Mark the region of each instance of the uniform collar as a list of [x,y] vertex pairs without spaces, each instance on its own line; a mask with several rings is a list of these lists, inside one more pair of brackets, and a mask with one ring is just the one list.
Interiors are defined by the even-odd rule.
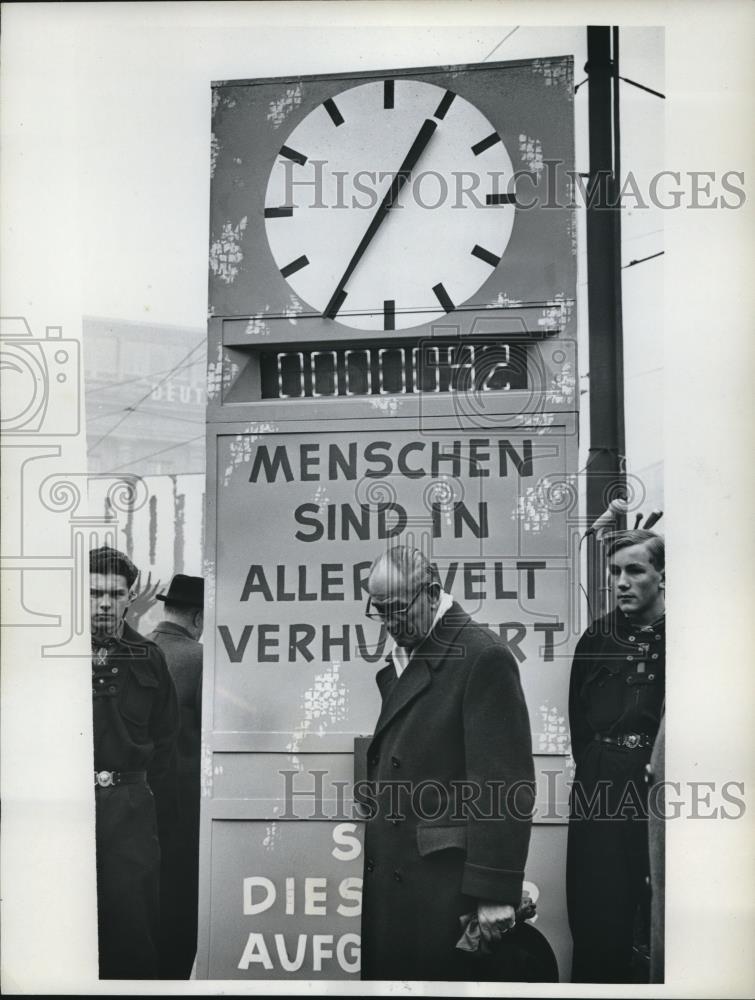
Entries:
[[615,613],[615,620],[621,631],[659,631],[665,628],[665,612],[658,618],[654,621],[645,625],[638,623],[620,609],[617,609]]
[[94,634],[91,635],[91,644],[93,650],[104,648],[108,648],[116,646],[120,644],[126,625],[125,620],[121,619],[117,625],[115,633],[102,637],[97,636]]
[[127,651],[134,647],[142,647],[149,641],[133,628],[123,618],[119,625],[118,635],[107,636],[104,640],[96,637],[92,635],[92,647],[93,651],[104,648],[111,650]]

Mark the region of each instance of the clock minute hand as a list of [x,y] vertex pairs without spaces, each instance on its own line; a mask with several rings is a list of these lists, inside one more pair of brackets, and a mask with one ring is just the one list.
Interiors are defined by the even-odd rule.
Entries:
[[430,119],[426,119],[392,182],[390,187],[376,211],[363,237],[353,255],[340,281],[323,313],[324,317],[333,319],[343,301],[345,286],[398,196],[404,184],[408,180],[412,170],[416,164],[437,127],[437,122]]

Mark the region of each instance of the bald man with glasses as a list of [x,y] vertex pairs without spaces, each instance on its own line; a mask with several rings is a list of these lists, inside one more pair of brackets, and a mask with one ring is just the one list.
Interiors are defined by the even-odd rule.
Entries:
[[436,567],[417,549],[397,545],[374,560],[368,580],[367,617],[383,622],[394,643],[387,664],[376,674],[383,704],[367,754],[366,799],[371,814],[366,824],[362,932],[362,979],[457,980],[491,979],[475,956],[457,946],[470,917],[488,951],[515,927],[516,909],[521,901],[534,795],[534,776],[529,719],[515,659],[494,632],[474,622],[441,586]]

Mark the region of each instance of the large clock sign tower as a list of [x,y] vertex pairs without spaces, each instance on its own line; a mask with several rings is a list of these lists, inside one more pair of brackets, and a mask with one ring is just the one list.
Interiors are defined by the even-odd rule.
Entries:
[[573,165],[572,61],[567,57],[496,64],[218,83],[213,86],[206,563],[208,603],[205,653],[198,977],[216,979],[359,978],[362,820],[351,794],[380,707],[374,677],[389,649],[384,629],[364,614],[366,570],[379,552],[399,541],[422,548],[438,565],[442,581],[472,616],[501,635],[519,664],[530,713],[538,778],[538,804],[525,883],[565,976],[568,946],[564,891],[566,793],[570,772],[567,714],[568,670],[578,622],[576,239],[569,175]]

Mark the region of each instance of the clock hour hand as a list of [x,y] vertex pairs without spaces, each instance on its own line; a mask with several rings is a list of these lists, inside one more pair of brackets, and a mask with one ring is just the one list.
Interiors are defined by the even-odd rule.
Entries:
[[323,313],[324,317],[334,319],[345,297],[345,286],[391,208],[395,204],[399,194],[437,127],[437,122],[430,119],[426,119],[392,182],[390,187],[376,211],[363,237],[353,255],[340,281]]

